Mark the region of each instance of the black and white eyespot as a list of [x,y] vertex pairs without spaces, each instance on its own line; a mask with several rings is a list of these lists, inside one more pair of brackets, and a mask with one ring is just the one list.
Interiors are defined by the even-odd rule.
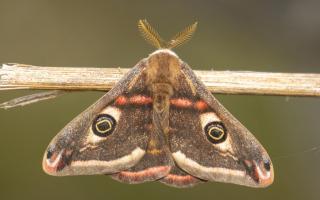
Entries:
[[94,118],[90,127],[87,134],[86,143],[93,144],[93,145],[107,139],[107,138],[113,134],[116,130],[121,113],[121,112],[118,108],[111,106],[109,106],[104,109]]
[[217,121],[213,121],[215,122],[210,122],[204,127],[204,131],[207,138],[210,142],[214,144],[218,144],[225,141],[227,137],[227,133],[226,129],[222,123]]
[[116,120],[111,115],[107,114],[99,114],[94,120],[92,124],[92,130],[95,135],[102,137],[106,137],[112,134],[115,129],[116,125]]
[[233,153],[234,152],[232,143],[232,139],[230,136],[232,133],[228,131],[227,127],[225,126],[223,122],[218,115],[214,112],[207,112],[200,115],[201,124],[204,136],[213,146],[223,152]]

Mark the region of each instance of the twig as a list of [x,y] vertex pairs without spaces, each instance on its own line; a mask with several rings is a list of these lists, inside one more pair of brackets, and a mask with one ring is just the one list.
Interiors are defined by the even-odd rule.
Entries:
[[[114,85],[129,69],[111,68],[85,68],[63,67],[45,67],[17,64],[4,64],[0,70],[0,90],[21,89],[44,89],[67,90],[102,90],[106,91],[113,87]],[[284,73],[255,72],[243,71],[195,71],[196,74],[213,93],[234,94],[249,94],[272,95],[301,96],[320,96],[320,74]]]
[[20,97],[16,98],[6,102],[0,104],[0,109],[8,109],[20,106],[23,106],[38,102],[40,101],[52,99],[57,97],[65,93],[65,91],[61,90],[52,90],[54,91],[49,91],[37,93]]

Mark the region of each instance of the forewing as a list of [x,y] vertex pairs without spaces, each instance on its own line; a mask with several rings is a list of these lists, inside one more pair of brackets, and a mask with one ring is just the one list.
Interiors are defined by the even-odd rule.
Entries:
[[212,95],[205,87],[186,64],[182,64],[179,79],[179,85],[176,86],[174,95],[171,99],[170,116],[170,122],[169,142],[173,157],[178,166],[193,176],[206,180],[232,183],[254,187],[265,187],[271,184],[273,180],[273,170],[270,158],[267,153],[261,145],[247,129],[224,108]]
[[43,159],[43,168],[46,173],[59,176],[66,175],[108,174],[118,172],[130,168],[139,162],[146,153],[148,141],[151,133],[150,125],[152,108],[150,95],[145,85],[145,77],[144,72],[146,61],[142,60],[111,90],[86,110],[69,123],[66,127],[62,129],[49,145]]

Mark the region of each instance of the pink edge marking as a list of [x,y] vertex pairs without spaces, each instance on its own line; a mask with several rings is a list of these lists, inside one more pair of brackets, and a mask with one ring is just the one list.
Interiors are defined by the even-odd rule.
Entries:
[[175,183],[182,184],[180,185],[185,185],[196,182],[199,180],[190,175],[181,176],[179,175],[169,174],[163,179],[165,179],[170,182]]
[[49,159],[44,159],[43,164],[43,169],[46,173],[51,174],[52,174],[56,173],[59,167],[64,164],[61,159],[62,159],[62,155],[64,152],[64,150],[63,150],[58,153],[55,152]]
[[132,104],[137,104],[141,105],[148,104],[152,103],[152,99],[149,97],[143,96],[141,95],[138,95],[130,97],[129,102]]
[[156,166],[158,167],[154,167],[148,168],[144,170],[136,172],[127,171],[123,171],[118,173],[118,178],[121,180],[127,179],[133,182],[140,182],[146,180],[148,180],[149,177],[158,179],[166,175],[170,172],[171,168],[170,166]]
[[171,99],[170,102],[171,104],[177,107],[180,107],[185,108],[190,107],[192,106],[192,102],[190,100],[181,98],[176,98],[178,99]]

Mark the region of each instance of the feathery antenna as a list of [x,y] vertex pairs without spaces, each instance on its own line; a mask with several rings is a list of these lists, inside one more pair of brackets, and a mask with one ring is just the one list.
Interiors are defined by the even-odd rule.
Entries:
[[183,30],[177,34],[168,42],[164,41],[154,28],[148,23],[146,19],[142,20],[138,20],[138,27],[141,33],[145,40],[158,49],[161,49],[166,48],[171,49],[181,45],[186,42],[191,38],[195,31],[197,27],[197,22],[187,27]]
[[195,23],[187,27],[183,30],[175,35],[167,44],[167,48],[171,49],[181,45],[191,39],[192,36],[196,30],[198,22],[195,22]]
[[148,23],[146,19],[142,20],[139,20],[138,25],[138,27],[141,33],[145,40],[151,44],[153,46],[159,49],[162,48],[163,48],[165,42],[164,41],[152,26]]

